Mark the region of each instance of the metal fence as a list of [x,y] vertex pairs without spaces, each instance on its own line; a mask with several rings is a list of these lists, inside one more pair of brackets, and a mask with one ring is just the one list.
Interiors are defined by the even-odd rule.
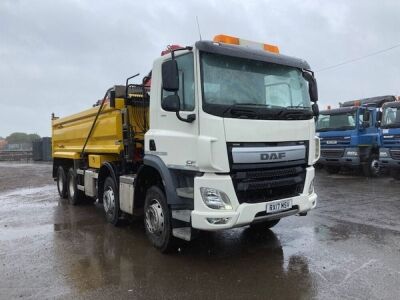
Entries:
[[31,150],[1,150],[0,153],[0,161],[24,161],[28,162],[32,160],[33,156],[33,151]]

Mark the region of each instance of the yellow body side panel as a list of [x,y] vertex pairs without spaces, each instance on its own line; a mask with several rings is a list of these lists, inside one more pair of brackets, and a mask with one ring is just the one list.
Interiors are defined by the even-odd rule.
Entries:
[[58,152],[53,152],[53,157],[55,158],[59,158],[74,159],[78,159],[80,158],[80,154],[77,152],[62,152],[56,151]]
[[[64,118],[57,119],[52,121],[52,128],[53,158],[55,153],[70,152],[76,152],[80,154],[84,144],[99,108],[98,106]],[[110,107],[108,103],[104,105],[101,113],[98,118],[90,138],[85,149],[85,153],[101,153],[118,154],[123,150],[122,139],[122,123],[120,110]]]
[[89,163],[89,167],[99,169],[102,165],[102,164],[107,161],[109,162],[116,161],[120,158],[116,155],[89,155],[88,158]]
[[[115,108],[110,107],[109,102],[104,105],[101,113],[98,118],[84,152],[90,155],[98,154],[93,162],[93,166],[97,165],[105,160],[118,160],[120,154],[123,149],[123,138],[122,125],[123,123],[121,111],[125,107],[123,98],[117,98],[115,102]],[[99,105],[84,111],[62,118],[52,120],[52,149],[54,158],[64,158],[79,159],[83,147],[99,108]],[[148,107],[138,106],[128,106],[129,121],[135,134],[136,147],[141,148],[145,133],[143,129],[148,128]]]

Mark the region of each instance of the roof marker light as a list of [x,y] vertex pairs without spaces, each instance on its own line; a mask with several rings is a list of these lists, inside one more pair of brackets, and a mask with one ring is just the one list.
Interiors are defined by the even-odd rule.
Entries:
[[214,42],[229,44],[245,46],[246,47],[262,50],[274,53],[279,54],[279,49],[277,46],[269,44],[265,44],[247,40],[227,35],[221,35],[223,34],[219,35],[216,35],[213,39]]

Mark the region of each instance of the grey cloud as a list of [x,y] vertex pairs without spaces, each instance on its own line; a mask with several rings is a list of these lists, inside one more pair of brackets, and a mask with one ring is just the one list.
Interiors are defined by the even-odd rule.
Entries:
[[[400,7],[399,1],[314,1],[310,0],[268,1],[107,1],[49,0],[27,1],[2,0],[0,6],[0,133],[2,137],[14,131],[36,132],[42,135],[50,135],[50,114],[67,115],[89,107],[113,84],[123,83],[126,77],[137,72],[145,75],[151,68],[152,62],[169,43],[188,45],[198,39],[195,17],[199,18],[203,39],[211,39],[215,34],[224,33],[279,45],[282,53],[305,58],[315,70],[346,60],[364,55],[400,42],[399,36],[398,14]],[[398,94],[400,80],[399,49],[324,72],[317,73],[322,107],[349,99],[385,94]]]

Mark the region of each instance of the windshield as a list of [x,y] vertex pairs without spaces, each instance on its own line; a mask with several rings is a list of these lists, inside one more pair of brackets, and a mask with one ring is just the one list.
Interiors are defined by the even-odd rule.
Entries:
[[234,105],[239,106],[256,106],[260,109],[276,109],[289,108],[310,111],[311,106],[310,101],[307,81],[303,78],[301,70],[296,68],[258,61],[209,53],[202,53],[201,60],[202,64],[203,94],[203,107],[205,111],[214,114],[215,110],[224,111],[229,107]]
[[388,107],[384,109],[382,118],[382,122],[381,126],[384,127],[400,127],[400,107]]
[[348,113],[338,114],[320,114],[317,124],[316,130],[318,131],[341,130],[346,130],[355,129],[356,119],[355,112],[346,112]]

